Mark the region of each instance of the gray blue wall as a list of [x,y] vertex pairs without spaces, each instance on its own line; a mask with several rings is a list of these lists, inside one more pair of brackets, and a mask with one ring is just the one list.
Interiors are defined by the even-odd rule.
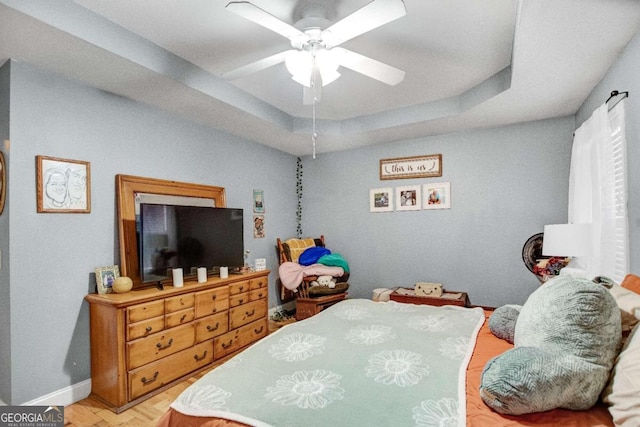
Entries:
[[[370,298],[374,288],[399,286],[412,287],[418,281],[443,282],[445,289],[468,292],[471,302],[478,305],[497,306],[509,303],[522,304],[539,283],[522,262],[521,248],[529,237],[543,231],[544,224],[566,222],[567,210],[568,171],[574,119],[564,118],[425,138],[363,149],[320,155],[316,160],[306,159],[304,166],[304,235],[324,234],[329,248],[344,255],[352,268],[350,292],[352,296]],[[369,192],[370,188],[403,186],[437,182],[451,182],[451,209],[369,213]],[[379,159],[414,156],[442,153],[443,177],[425,179],[379,180]]]

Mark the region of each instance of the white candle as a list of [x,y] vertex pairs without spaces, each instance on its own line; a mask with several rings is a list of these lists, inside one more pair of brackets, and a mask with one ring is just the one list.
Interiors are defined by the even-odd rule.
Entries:
[[199,283],[203,283],[207,281],[207,272],[206,267],[201,267],[197,269],[198,284]]
[[181,268],[175,268],[172,270],[173,278],[173,286],[177,288],[182,287],[184,283],[183,282],[183,269]]
[[220,278],[228,278],[228,267],[220,267]]

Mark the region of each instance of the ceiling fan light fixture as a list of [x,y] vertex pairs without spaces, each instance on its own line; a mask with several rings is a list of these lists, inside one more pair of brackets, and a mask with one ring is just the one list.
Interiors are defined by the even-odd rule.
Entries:
[[[313,54],[306,50],[300,51],[291,51],[287,53],[285,60],[285,65],[287,69],[292,76],[292,79],[303,86],[310,87],[312,74],[314,65],[314,59]],[[326,86],[340,77],[341,74],[337,71],[339,64],[333,52],[325,49],[320,49],[317,53],[315,59],[315,66],[317,66],[321,76],[322,86]]]

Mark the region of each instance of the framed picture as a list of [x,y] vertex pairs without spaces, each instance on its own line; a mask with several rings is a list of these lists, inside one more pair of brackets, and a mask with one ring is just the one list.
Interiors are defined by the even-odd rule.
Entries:
[[403,179],[415,178],[438,177],[442,176],[442,154],[434,154],[432,155],[427,155],[408,157],[384,159],[380,159],[380,180]]
[[264,194],[263,190],[259,190],[255,189],[253,191],[253,209],[254,213],[263,213],[265,212],[264,201]]
[[0,153],[0,215],[3,211],[5,202],[6,192],[6,167],[4,155],[1,151]]
[[254,238],[264,238],[265,236],[264,219],[264,215],[254,215],[253,218],[254,225],[253,228],[253,232]]
[[388,212],[393,211],[393,191],[391,187],[385,188],[375,188],[370,190],[370,212]]
[[450,182],[444,182],[440,183],[423,184],[423,191],[424,197],[423,206],[424,209],[449,209],[451,206]]
[[113,284],[116,278],[120,277],[119,268],[116,264],[111,266],[101,267],[96,268],[95,271],[97,287],[98,294],[104,294],[111,293]]
[[36,156],[37,188],[37,213],[90,213],[91,209],[90,190],[90,166],[89,162],[42,156]]
[[421,210],[421,189],[420,185],[414,185],[412,186],[406,186],[396,187],[395,195],[396,199],[396,210],[401,211],[406,211]]

